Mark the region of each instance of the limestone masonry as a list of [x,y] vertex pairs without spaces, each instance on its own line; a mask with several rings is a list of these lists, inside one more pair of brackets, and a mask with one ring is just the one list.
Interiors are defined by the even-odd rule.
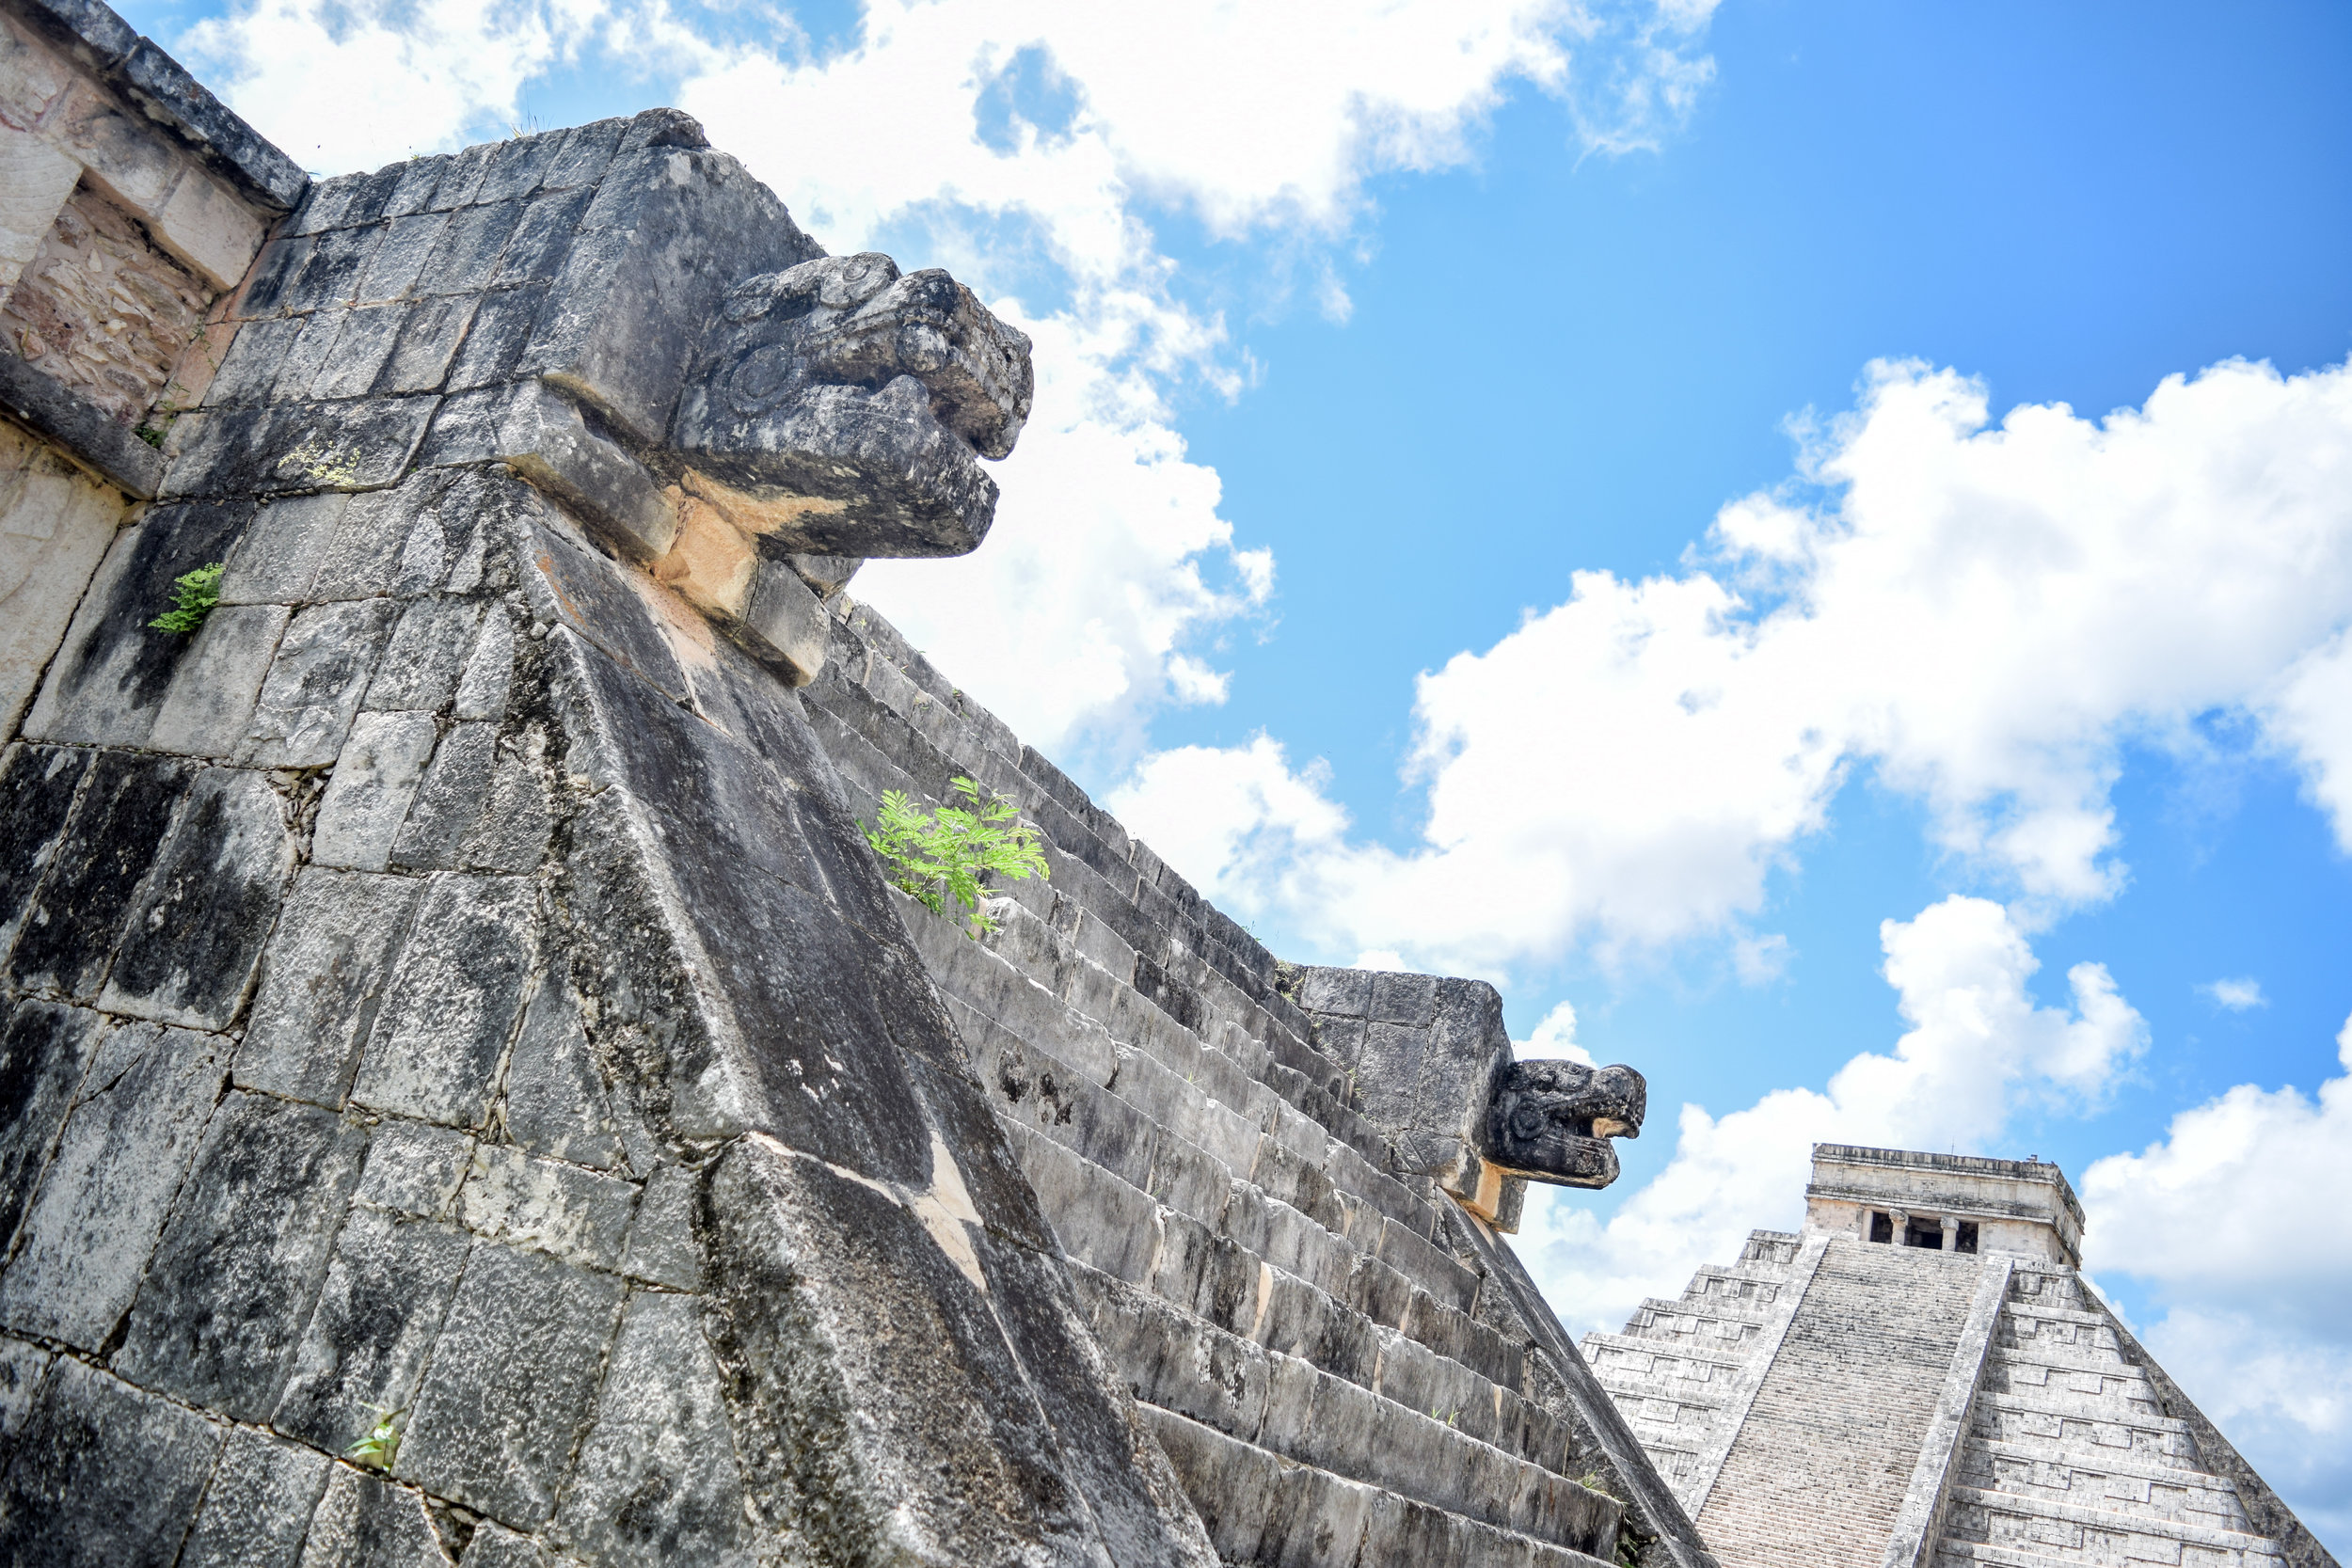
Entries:
[[[0,1563],[117,1564],[1375,1566],[2329,1561],[2073,1275],[2084,1219],[2055,1168],[1824,1148],[1804,1238],[1759,1235],[1747,1260],[1579,1353],[1509,1247],[1527,1180],[1605,1186],[1646,1109],[1639,1072],[1514,1059],[1493,989],[1467,979],[1283,965],[846,592],[864,558],[955,555],[982,546],[1032,392],[1029,343],[947,274],[827,253],[689,118],[666,109],[314,182],[97,0],[0,2]],[[894,889],[860,831],[887,789],[939,802],[963,775],[1014,800],[1043,834],[1050,877],[1006,887],[985,941]],[[177,578],[219,562],[218,604],[189,636],[151,628]]]

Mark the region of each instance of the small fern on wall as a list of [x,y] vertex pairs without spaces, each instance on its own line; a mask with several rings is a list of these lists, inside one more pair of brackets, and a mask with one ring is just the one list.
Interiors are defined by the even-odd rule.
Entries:
[[974,779],[959,776],[949,782],[963,806],[918,807],[903,791],[884,791],[877,825],[860,824],[871,847],[887,863],[893,883],[937,913],[947,914],[949,898],[969,914],[969,932],[975,939],[994,933],[998,925],[981,907],[985,878],[999,877],[1018,880],[1048,874],[1039,830],[1020,819],[1017,803],[983,789]]
[[225,568],[222,562],[215,562],[176,578],[171,591],[175,606],[148,623],[151,628],[176,634],[188,634],[199,629],[218,601],[220,581]]

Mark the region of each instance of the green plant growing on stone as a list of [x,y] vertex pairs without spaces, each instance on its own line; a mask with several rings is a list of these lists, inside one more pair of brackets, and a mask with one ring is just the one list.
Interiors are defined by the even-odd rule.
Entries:
[[379,1418],[368,1433],[346,1449],[344,1456],[360,1465],[389,1470],[394,1460],[400,1440],[396,1423],[402,1411],[372,1406]]
[[221,562],[214,562],[177,578],[171,590],[175,607],[148,623],[151,628],[176,634],[191,634],[200,627],[218,602],[220,580],[226,566]]
[[1001,877],[1018,880],[1048,875],[1038,829],[1020,820],[1017,803],[982,789],[972,778],[958,776],[949,784],[965,804],[927,809],[914,804],[903,791],[884,791],[877,826],[861,825],[871,847],[888,863],[893,883],[937,913],[947,914],[947,899],[971,911],[968,934],[976,939],[995,933],[997,923],[982,910],[983,878]]

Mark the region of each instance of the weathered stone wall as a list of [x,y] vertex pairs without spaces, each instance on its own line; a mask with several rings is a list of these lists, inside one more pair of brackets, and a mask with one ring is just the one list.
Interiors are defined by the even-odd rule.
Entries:
[[[326,185],[245,294],[253,310],[203,408],[181,420],[163,500],[117,534],[0,771],[0,982],[8,1007],[0,1109],[7,1259],[0,1270],[0,1560],[31,1562],[728,1562],[755,1560],[1207,1564],[1212,1554],[1166,1460],[1089,1333],[1084,1306],[788,686],[482,451],[478,413],[533,344],[577,246],[689,244],[660,207],[593,228],[589,209],[630,182],[724,201],[739,169],[679,145],[685,122],[659,115],[421,163],[455,203],[387,217],[377,198],[420,171]],[[222,560],[222,606],[188,639],[147,627],[173,576]],[[389,246],[465,253],[372,316],[357,297]],[[782,212],[746,181],[735,198],[755,216]],[[387,1416],[396,1445],[349,1453]]]
[[0,422],[0,734],[11,734],[31,699],[79,598],[108,545],[127,505],[120,492],[89,477],[83,468],[15,425]]

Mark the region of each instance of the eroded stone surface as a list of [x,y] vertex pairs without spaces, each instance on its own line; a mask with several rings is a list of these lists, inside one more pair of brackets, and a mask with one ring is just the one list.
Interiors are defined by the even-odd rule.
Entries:
[[453,1227],[362,1209],[353,1211],[336,1242],[336,1251],[272,1420],[276,1427],[332,1453],[342,1453],[369,1433],[385,1413],[408,1410],[472,1241]]
[[238,1085],[340,1109],[372,1028],[422,886],[417,879],[345,873],[311,867],[299,874],[269,948],[246,1035],[237,1053],[235,1072]]
[[320,1108],[232,1092],[215,1116],[188,1183],[144,1280],[116,1364],[124,1375],[143,1385],[245,1420],[264,1419],[275,1405],[358,1177],[366,1132]]
[[485,1243],[477,1245],[449,1315],[393,1467],[398,1475],[525,1531],[534,1528],[550,1512],[569,1457],[588,1422],[623,1293],[622,1281],[537,1254]]
[[327,1480],[329,1464],[325,1454],[244,1428],[231,1429],[205,1492],[203,1503],[178,1560],[179,1568],[293,1568],[299,1559],[305,1534]]
[[531,958],[534,891],[522,879],[448,876],[435,879],[418,912],[414,933],[403,950],[352,1089],[353,1099],[364,1104],[459,1127],[479,1126],[521,1000]]
[[166,1568],[173,1561],[222,1443],[222,1429],[194,1413],[146,1394],[115,1378],[69,1358],[53,1370],[33,1422],[0,1481],[0,1560],[61,1568],[119,1568],[132,1563]]

